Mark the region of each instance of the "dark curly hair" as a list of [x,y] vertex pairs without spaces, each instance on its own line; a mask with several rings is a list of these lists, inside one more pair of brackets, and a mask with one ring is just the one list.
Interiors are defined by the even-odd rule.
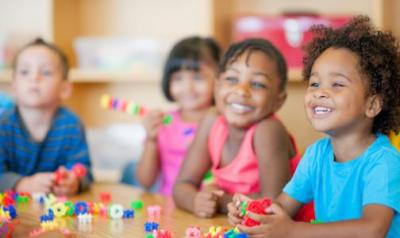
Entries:
[[245,40],[232,44],[226,52],[223,57],[219,65],[219,69],[220,73],[225,72],[227,65],[233,62],[247,50],[252,51],[260,51],[267,55],[271,59],[276,62],[277,69],[278,75],[280,79],[280,89],[285,90],[288,79],[287,72],[287,65],[285,60],[283,56],[279,50],[269,41],[265,39],[257,38],[250,38]]
[[317,59],[327,48],[345,48],[358,55],[360,64],[360,73],[366,76],[368,88],[367,95],[381,95],[383,101],[382,110],[375,118],[373,124],[373,133],[379,132],[387,134],[391,131],[399,132],[400,123],[400,55],[399,44],[391,33],[377,30],[372,25],[369,18],[365,16],[357,16],[351,20],[348,24],[338,29],[334,29],[320,25],[312,27],[311,31],[314,35],[314,39],[305,47],[306,55],[303,60],[304,65],[303,76],[305,80],[309,80],[313,64]]
[[173,47],[167,58],[164,68],[161,82],[162,90],[164,95],[169,101],[173,102],[174,100],[170,92],[170,88],[171,76],[174,72],[184,69],[199,71],[200,62],[208,63],[217,66],[220,59],[221,51],[220,47],[216,41],[211,38],[204,38],[196,36],[192,36],[183,39],[176,43]]
[[12,65],[15,72],[17,62],[20,54],[26,49],[31,47],[38,46],[42,46],[47,48],[55,53],[60,60],[62,69],[63,77],[63,79],[67,80],[68,78],[69,67],[69,63],[67,58],[65,54],[59,47],[54,44],[44,40],[41,38],[36,38],[36,39],[22,47],[17,53],[15,57]]

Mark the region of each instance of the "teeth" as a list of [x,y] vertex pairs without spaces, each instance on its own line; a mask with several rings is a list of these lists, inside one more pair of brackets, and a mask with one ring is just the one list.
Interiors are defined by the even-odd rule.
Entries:
[[323,114],[332,112],[332,109],[326,107],[318,106],[314,108],[314,112],[317,114]]
[[231,103],[230,105],[232,109],[238,112],[245,112],[249,111],[253,109],[252,107],[237,103]]

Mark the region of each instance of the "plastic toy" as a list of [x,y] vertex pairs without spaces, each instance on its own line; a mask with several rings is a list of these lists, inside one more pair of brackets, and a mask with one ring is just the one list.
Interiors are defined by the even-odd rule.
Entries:
[[[106,94],[101,97],[100,102],[100,106],[104,109],[109,109],[117,111],[124,112],[130,115],[138,116],[144,116],[148,111],[148,109],[142,105],[123,99],[119,99]],[[170,124],[172,120],[172,116],[170,115],[166,115],[163,119],[163,124],[166,125]]]
[[149,206],[147,207],[148,217],[150,221],[157,221],[157,223],[160,219],[161,211],[161,207],[157,205],[153,205],[155,206]]
[[217,227],[213,226],[211,227],[210,227],[208,232],[203,235],[204,238],[218,238],[223,237],[226,230],[226,229],[219,226]]
[[136,201],[131,202],[131,208],[135,210],[139,210],[139,209],[143,208],[143,201],[139,200],[134,200]]
[[245,233],[243,233],[239,231],[237,227],[236,228],[228,230],[229,231],[225,232],[223,237],[226,238],[246,238],[249,236]]
[[122,218],[124,214],[124,210],[122,205],[118,204],[114,204],[109,207],[109,217],[113,219],[120,219]]
[[171,232],[161,229],[159,230],[153,230],[153,237],[156,238],[172,238],[172,236]]
[[75,207],[74,203],[70,201],[67,201],[63,204],[65,204],[66,210],[66,215],[71,216],[73,216],[75,212]]
[[159,230],[158,229],[159,224],[157,222],[149,221],[145,223],[144,226],[145,232],[151,232],[155,230]]
[[193,227],[188,227],[185,232],[186,238],[201,238],[201,232],[199,227],[195,227],[191,226]]
[[52,210],[54,214],[54,216],[58,217],[62,217],[65,216],[66,212],[67,212],[67,208],[64,203],[59,202],[55,204],[54,204],[51,209],[52,209]]
[[88,213],[88,206],[86,202],[80,201],[75,204],[75,214],[77,215],[84,214]]
[[[87,172],[86,166],[80,163],[75,163],[70,170],[74,173],[77,178],[81,178],[85,176]],[[59,169],[55,171],[55,179],[56,183],[60,183],[60,182],[64,177],[65,176],[60,169]]]
[[133,218],[134,216],[134,210],[130,209],[125,209],[127,210],[124,210],[123,214],[123,218],[126,219]]
[[[250,201],[247,207],[246,212],[249,211],[258,214],[266,214],[266,208],[268,208],[272,203],[272,201],[270,199],[266,198],[265,199],[257,200]],[[245,215],[243,221],[243,225],[248,226],[250,227],[259,225],[261,223],[257,221],[256,221]]]
[[100,195],[100,201],[105,204],[107,204],[111,202],[111,194],[108,192],[101,192]]

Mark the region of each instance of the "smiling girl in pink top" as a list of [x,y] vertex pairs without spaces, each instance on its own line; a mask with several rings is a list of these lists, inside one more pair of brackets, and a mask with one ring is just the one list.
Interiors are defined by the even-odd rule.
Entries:
[[[215,97],[217,110],[210,112],[201,123],[190,150],[178,177],[174,189],[174,196],[177,206],[190,211],[201,217],[211,217],[217,212],[227,213],[226,206],[236,191],[255,197],[268,197],[274,199],[279,195],[283,187],[289,180],[300,158],[294,141],[278,118],[274,114],[282,105],[286,98],[287,68],[286,63],[280,52],[268,41],[260,39],[249,39],[232,45],[225,54],[220,65],[220,73],[215,90]],[[214,178],[214,185],[199,191],[200,184],[204,175],[211,167]]]
[[[159,192],[165,195],[170,195],[172,192],[172,188],[189,146],[196,131],[197,125],[200,120],[214,103],[213,96],[213,88],[216,76],[218,63],[220,55],[220,49],[216,42],[210,38],[190,37],[180,41],[174,46],[169,55],[165,66],[162,81],[162,89],[165,96],[168,100],[177,104],[178,109],[167,113],[157,110],[149,112],[145,117],[143,123],[147,133],[146,139],[144,143],[144,150],[136,169],[136,176],[138,181],[146,188],[150,188],[159,177],[160,185]],[[167,125],[162,124],[163,119],[166,114],[172,115],[172,119],[171,123]]]

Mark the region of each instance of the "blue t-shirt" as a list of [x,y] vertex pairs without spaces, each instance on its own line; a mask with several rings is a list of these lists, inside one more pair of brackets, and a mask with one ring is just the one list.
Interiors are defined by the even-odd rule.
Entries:
[[400,154],[390,143],[386,135],[378,134],[376,140],[356,159],[343,163],[339,163],[334,160],[334,154],[330,138],[321,139],[309,147],[303,157],[294,175],[288,184],[284,187],[284,192],[296,200],[302,203],[307,203],[314,199],[316,219],[326,222],[333,222],[361,218],[363,206],[371,204],[378,204],[394,209],[394,216],[387,237],[394,238],[400,238]]
[[17,107],[14,107],[1,114],[0,119],[0,191],[13,188],[20,178],[24,176],[29,176],[39,172],[52,172],[62,165],[67,167],[77,163],[84,164],[88,169],[88,175],[81,180],[80,189],[86,189],[92,180],[90,169],[91,165],[90,161],[88,148],[83,127],[78,117],[64,107],[60,107],[55,114],[52,124],[44,140],[40,142],[34,141],[24,125],[23,121],[18,112]]

